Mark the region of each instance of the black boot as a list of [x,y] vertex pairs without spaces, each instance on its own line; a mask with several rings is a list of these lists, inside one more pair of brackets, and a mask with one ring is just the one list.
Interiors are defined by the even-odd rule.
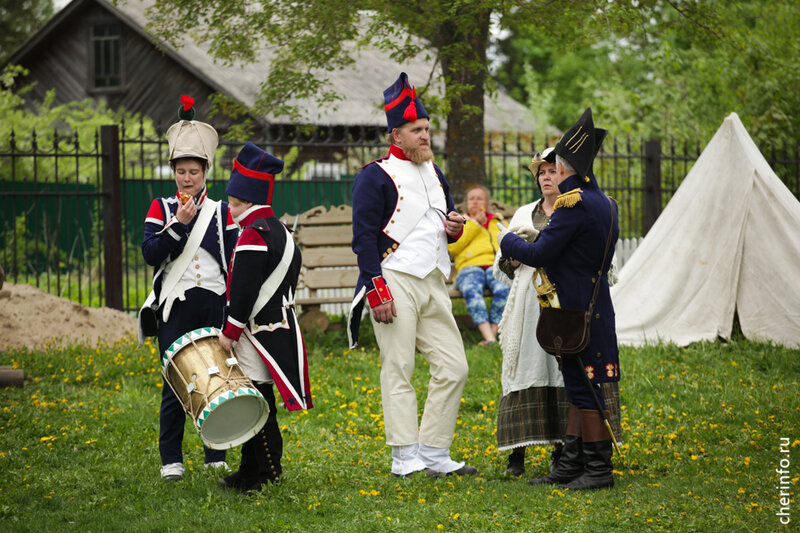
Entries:
[[506,471],[505,471],[507,475],[518,477],[525,473],[525,468],[524,464],[525,460],[525,447],[514,448],[508,458],[508,463]]
[[243,489],[245,492],[258,491],[267,483],[277,482],[282,472],[281,460],[282,456],[282,437],[277,420],[277,412],[272,384],[256,384],[257,388],[267,401],[270,411],[265,425],[254,438],[249,441],[253,443],[254,455],[257,468],[257,474],[251,483]]
[[562,454],[563,447],[563,443],[559,443],[554,446],[552,453],[551,451],[550,460],[550,472],[554,471],[559,461]]
[[255,449],[254,436],[243,444],[242,448],[240,465],[237,471],[218,480],[218,484],[223,487],[242,491],[245,490],[257,481],[258,471]]
[[266,400],[269,408],[269,413],[266,423],[259,432],[243,444],[239,469],[234,473],[219,480],[218,484],[226,488],[247,492],[260,489],[264,482],[276,481],[281,473],[282,439],[278,425],[274,393],[271,384],[259,384],[255,386]]
[[580,415],[578,408],[574,405],[570,405],[569,417],[567,425],[567,429],[561,454],[555,469],[544,477],[531,479],[528,484],[534,485],[567,483],[581,476],[584,471],[582,447]]
[[611,458],[613,453],[612,442],[604,425],[599,411],[581,410],[582,430],[584,439],[583,446],[583,453],[585,464],[583,475],[561,486],[569,489],[584,490],[596,489],[613,487],[614,483]]

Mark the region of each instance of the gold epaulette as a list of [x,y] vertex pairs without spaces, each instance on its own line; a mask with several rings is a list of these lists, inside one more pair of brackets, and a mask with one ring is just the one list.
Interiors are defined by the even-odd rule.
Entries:
[[565,207],[569,208],[573,207],[582,200],[581,195],[583,191],[579,188],[575,188],[565,193],[559,195],[556,200],[554,206],[554,210],[561,207]]

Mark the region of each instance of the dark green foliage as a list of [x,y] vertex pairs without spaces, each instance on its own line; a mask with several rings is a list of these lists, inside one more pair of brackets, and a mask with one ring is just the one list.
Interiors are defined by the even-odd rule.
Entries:
[[540,120],[564,130],[586,105],[594,108],[597,123],[617,134],[626,133],[644,138],[709,139],[729,113],[737,112],[757,144],[778,146],[800,142],[797,128],[800,93],[785,90],[800,83],[800,73],[795,60],[800,51],[800,7],[793,1],[717,2],[663,2],[652,0],[635,3],[618,2],[605,23],[596,19],[579,26],[567,20],[542,17],[510,26],[511,34],[500,42],[497,49],[506,61],[495,70],[498,83],[530,105]]
[[42,26],[47,22],[54,13],[53,0],[0,0],[0,64],[2,64]]

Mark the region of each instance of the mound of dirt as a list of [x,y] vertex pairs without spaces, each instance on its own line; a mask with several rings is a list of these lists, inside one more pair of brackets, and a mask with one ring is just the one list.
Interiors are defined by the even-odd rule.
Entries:
[[54,296],[30,285],[5,283],[0,291],[0,350],[15,347],[25,347],[32,349],[48,345],[62,345],[77,344],[95,347],[98,343],[111,344],[123,338],[137,334],[137,322],[134,317],[123,312],[107,308],[88,308],[72,301]]

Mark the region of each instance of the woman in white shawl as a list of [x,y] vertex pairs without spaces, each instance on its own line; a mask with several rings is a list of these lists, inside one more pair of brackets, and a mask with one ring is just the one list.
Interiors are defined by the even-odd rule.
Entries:
[[[568,418],[569,402],[556,359],[541,348],[536,338],[536,328],[539,312],[537,293],[532,284],[535,268],[502,257],[498,251],[494,271],[497,277],[507,276],[513,280],[502,319],[499,325],[500,344],[503,354],[502,377],[502,396],[498,405],[497,435],[499,451],[513,450],[508,459],[507,475],[520,476],[524,473],[525,447],[533,445],[554,445],[551,457],[551,469],[555,466],[560,454]],[[549,148],[535,155],[529,167],[536,181],[543,198],[519,208],[509,223],[510,230],[532,242],[538,234],[549,222],[559,190],[557,186],[553,148]],[[617,383],[608,383],[614,390],[603,390],[615,435],[619,435],[619,399]]]

